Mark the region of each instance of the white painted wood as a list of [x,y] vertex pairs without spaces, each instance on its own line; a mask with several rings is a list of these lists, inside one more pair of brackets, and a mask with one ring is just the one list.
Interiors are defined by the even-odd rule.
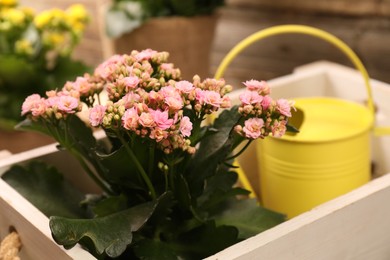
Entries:
[[11,153],[9,151],[5,150],[0,150],[0,159],[2,159],[11,155]]
[[60,260],[64,259],[79,259],[81,260],[96,259],[88,253],[77,246],[70,250],[65,250],[58,246],[51,237],[51,235],[48,223],[48,218],[36,208],[0,178],[0,237],[4,237],[9,232],[9,228],[11,227],[15,228],[21,238],[22,244],[22,248],[20,252],[21,259],[32,260],[49,260],[56,259]]
[[362,259],[379,260],[390,259],[390,233],[390,206],[387,202],[390,195],[390,175],[388,174],[369,183],[345,195],[324,204],[312,210],[279,225],[260,234],[235,245],[206,259],[209,260],[224,260],[233,259],[248,260],[259,259],[320,260],[351,259],[355,260]]

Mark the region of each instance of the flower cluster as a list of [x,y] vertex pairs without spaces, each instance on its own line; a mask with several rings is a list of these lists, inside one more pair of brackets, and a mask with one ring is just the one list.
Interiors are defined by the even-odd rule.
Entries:
[[[141,51],[134,51],[127,55],[115,55],[97,67],[94,72],[67,82],[60,91],[47,91],[45,98],[37,94],[28,96],[22,106],[22,115],[28,118],[19,127],[41,131],[54,137],[62,148],[70,152],[80,163],[84,170],[101,188],[103,193],[83,201],[93,213],[93,217],[75,222],[66,218],[51,218],[50,226],[56,242],[70,247],[79,242],[89,249],[99,259],[106,255],[115,258],[123,254],[135,259],[143,259],[146,252],[153,251],[155,257],[162,249],[167,250],[173,259],[202,259],[209,255],[258,232],[264,218],[277,218],[276,223],[280,222],[281,216],[269,213],[254,201],[243,206],[229,206],[243,202],[236,195],[248,195],[246,190],[235,187],[237,176],[231,166],[232,161],[256,138],[265,138],[269,133],[279,138],[286,130],[287,119],[291,116],[292,102],[282,99],[274,101],[269,97],[270,89],[265,82],[253,80],[245,82],[247,89],[240,97],[241,105],[232,107],[228,94],[233,88],[222,79],[207,78],[203,80],[195,75],[191,81],[181,79],[180,70],[168,61],[168,53],[148,49]],[[231,214],[240,221],[246,220],[249,214],[260,214],[258,218],[244,227],[225,225],[230,221],[222,218]],[[106,135],[103,140],[96,140],[90,127],[101,128]],[[205,125],[205,120],[218,111],[219,117]],[[235,151],[244,140],[248,142],[240,152]],[[216,241],[215,234],[229,234]],[[80,113],[87,112],[83,116],[84,121],[79,117]],[[171,228],[178,226],[186,227],[182,229]],[[103,223],[110,225],[115,222],[109,229]]]
[[0,28],[2,43],[0,49],[0,53],[14,53],[32,59],[37,59],[37,55],[43,57],[46,61],[46,69],[53,69],[56,63],[56,56],[69,56],[76,44],[80,41],[82,34],[89,19],[89,15],[83,5],[75,4],[64,10],[57,9],[47,10],[35,15],[34,9],[26,7],[20,7],[16,1],[4,1],[0,2]]
[[[22,107],[22,116],[31,113],[33,118],[40,117],[50,121],[53,114],[56,120],[80,111],[82,101],[90,107],[89,116],[90,125],[113,131],[125,131],[131,135],[135,135],[155,141],[160,149],[168,154],[178,149],[191,153],[195,153],[195,147],[191,145],[190,137],[193,124],[201,122],[206,115],[216,112],[220,108],[227,108],[231,106],[228,94],[232,89],[231,85],[226,85],[224,79],[218,80],[209,78],[202,81],[198,76],[194,76],[192,82],[180,79],[180,70],[175,68],[173,64],[167,63],[168,53],[148,49],[140,52],[134,51],[129,55],[115,55],[97,67],[93,75],[86,74],[82,77],[77,77],[75,81],[68,81],[61,91],[48,91],[46,99],[34,94],[27,98]],[[234,129],[239,134],[248,139],[264,138],[271,133],[276,137],[281,137],[286,131],[287,120],[291,115],[292,102],[285,99],[274,100],[269,96],[270,88],[265,81],[250,80],[245,82],[246,90],[240,97],[241,104],[238,111],[245,120],[243,124],[237,124]],[[103,104],[97,103],[96,97],[104,88],[107,92],[108,100]],[[193,118],[188,116],[190,110]]]
[[[113,131],[126,131],[130,134],[134,134],[142,138],[148,138],[155,141],[162,150],[168,154],[178,149],[192,153],[196,150],[191,144],[190,138],[193,123],[202,121],[205,115],[210,114],[221,108],[230,108],[230,101],[227,95],[233,87],[225,84],[224,80],[207,79],[202,81],[198,76],[194,77],[192,82],[180,79],[180,70],[174,68],[173,64],[167,63],[168,53],[155,51],[148,49],[141,52],[134,51],[129,55],[115,55],[97,67],[93,75],[86,74],[72,82],[68,81],[60,92],[48,91],[46,99],[34,94],[27,98],[22,107],[22,115],[31,114],[35,121],[39,117],[48,120],[52,120],[52,114],[57,119],[79,111],[81,101],[92,107],[89,112],[89,118],[91,126]],[[95,98],[104,86],[107,92],[108,101],[104,104],[96,104]],[[192,111],[195,117],[191,120],[185,111]]]
[[40,36],[43,50],[46,52],[47,68],[52,69],[55,65],[57,55],[64,56],[69,56],[77,43],[80,41],[81,37],[89,18],[88,14],[83,6],[79,4],[75,4],[64,10],[59,9],[45,10],[34,18],[34,24]]
[[284,135],[286,131],[287,120],[291,115],[291,109],[293,108],[294,102],[290,100],[283,99],[279,99],[275,101],[269,96],[270,92],[270,89],[268,85],[265,81],[250,80],[245,82],[246,89],[244,93],[240,95],[241,106],[240,106],[239,111],[243,116],[249,118],[244,122],[244,126],[239,125],[235,127],[236,132],[249,139],[263,138],[267,136],[271,133],[275,137],[280,137]]
[[36,92],[42,95],[48,90],[56,88],[67,80],[91,70],[86,64],[72,57],[73,51],[82,38],[83,33],[89,20],[89,15],[83,5],[75,4],[65,10],[61,10],[56,8],[36,13],[32,8],[20,6],[17,0],[0,0],[0,96],[4,97],[0,100],[0,128],[12,128],[20,118],[19,108],[26,95]]

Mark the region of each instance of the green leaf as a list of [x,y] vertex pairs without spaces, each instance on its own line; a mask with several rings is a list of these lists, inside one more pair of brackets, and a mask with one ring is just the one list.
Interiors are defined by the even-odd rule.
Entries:
[[174,177],[175,185],[174,183],[175,190],[174,188],[174,193],[175,197],[178,201],[179,205],[187,209],[190,209],[191,205],[191,196],[188,185],[187,181],[185,179],[182,174],[177,173]]
[[[130,161],[126,150],[124,145],[117,150],[112,153],[108,154],[97,154],[100,160],[102,165],[107,169],[107,173],[105,177],[109,182],[117,184],[126,189],[133,189],[142,190],[146,189],[144,184],[138,173],[136,166]],[[140,160],[140,164],[145,165],[147,162],[147,158],[143,151],[145,149],[141,149],[137,152],[137,156]]]
[[241,200],[232,200],[225,206],[225,210],[214,216],[213,217],[216,221],[218,225],[231,225],[236,227],[239,231],[239,239],[246,239],[259,233],[263,231],[273,227],[285,221],[285,216],[281,214],[275,212],[264,208],[259,205],[255,199],[245,199]]
[[96,140],[90,127],[76,115],[69,115],[64,125],[62,125],[63,137],[68,136],[69,140],[70,138],[71,145],[75,147],[78,151],[82,151],[84,155],[92,161],[94,160],[91,153],[96,146]]
[[144,239],[134,245],[134,252],[139,259],[148,260],[162,259],[165,260],[175,260],[179,259],[175,251],[167,244],[160,241],[154,240]]
[[27,118],[28,119],[25,119],[16,125],[15,128],[16,130],[29,131],[37,132],[42,133],[46,135],[51,136],[49,132],[41,123],[34,121],[31,120]]
[[49,223],[53,238],[58,244],[62,245],[66,248],[70,248],[74,246],[79,242],[88,244],[92,243],[97,254],[101,255],[104,253],[111,257],[119,257],[133,241],[133,233],[139,230],[148,220],[152,215],[159,202],[158,199],[157,201],[149,202],[135,206],[126,210],[103,217],[92,219],[70,219],[62,217],[51,217]]
[[170,3],[172,7],[174,13],[175,13],[182,16],[192,16],[196,14],[196,1],[192,1],[174,0],[170,0]]
[[216,130],[215,134],[206,135],[203,139],[198,150],[186,170],[186,177],[191,187],[191,193],[196,196],[202,193],[203,181],[209,177],[215,174],[219,164],[231,153],[232,147],[233,136],[231,132],[233,128],[237,123],[241,116],[237,111],[239,107],[233,107],[232,109],[223,111],[217,119],[216,119],[212,129]]
[[29,90],[34,93],[34,85],[38,83],[40,79],[36,68],[32,62],[29,62],[24,59],[15,56],[5,55],[0,55],[0,89],[4,88],[9,91],[11,95],[17,93],[25,93]]
[[201,210],[212,212],[219,209],[221,204],[228,199],[240,195],[248,195],[249,193],[248,191],[240,188],[234,188],[233,185],[237,183],[238,175],[234,172],[221,172],[210,178],[207,182],[206,188],[202,194],[198,199],[198,204]]
[[104,199],[98,202],[93,208],[93,212],[95,213],[96,217],[103,217],[114,213],[120,211],[125,210],[127,206],[127,197],[122,194],[118,196],[112,196]]
[[63,178],[62,174],[55,169],[42,162],[35,161],[24,167],[15,165],[2,176],[3,180],[7,182],[11,186],[34,205],[47,216],[58,215],[65,216],[71,218],[77,218],[86,216],[86,212],[80,206],[80,201],[83,200],[84,196],[81,192],[76,189]]
[[182,255],[185,259],[202,259],[218,252],[238,242],[237,236],[239,231],[234,227],[225,225],[217,226],[214,221],[209,221],[204,224],[188,232],[181,235],[178,239],[177,244],[175,248],[181,256]]

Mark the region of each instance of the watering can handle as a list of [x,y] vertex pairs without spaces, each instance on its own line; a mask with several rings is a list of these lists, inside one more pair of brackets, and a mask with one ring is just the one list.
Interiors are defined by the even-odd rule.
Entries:
[[[368,73],[366,69],[359,58],[349,46],[333,35],[325,31],[308,26],[300,25],[281,25],[277,26],[274,26],[257,32],[244,39],[235,46],[225,57],[220,64],[216,71],[215,78],[221,78],[224,72],[233,59],[247,47],[255,42],[268,37],[276,35],[288,33],[307,34],[324,40],[334,45],[346,55],[363,76],[367,92],[368,100],[368,107],[372,114],[375,114],[370,82]],[[377,135],[390,135],[390,127],[376,127],[373,132]]]

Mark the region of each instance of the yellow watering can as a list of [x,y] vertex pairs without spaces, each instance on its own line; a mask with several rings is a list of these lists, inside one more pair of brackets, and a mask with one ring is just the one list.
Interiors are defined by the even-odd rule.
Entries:
[[[366,107],[357,103],[335,98],[323,97],[295,98],[297,111],[289,122],[300,129],[300,133],[292,135],[287,134],[281,138],[270,137],[256,142],[257,147],[260,177],[260,196],[263,206],[285,214],[289,219],[322,203],[354,189],[368,182],[371,174],[370,149],[370,135],[372,130],[379,135],[390,134],[390,128],[373,128],[375,113],[368,73],[357,55],[343,42],[334,36],[322,30],[307,26],[299,25],[284,25],[267,28],[251,35],[236,45],[225,57],[218,68],[215,77],[220,78],[229,64],[240,52],[253,43],[270,36],[287,33],[307,34],[328,41],[340,49],[352,62],[362,75],[367,89],[368,103]],[[240,180],[250,191],[252,189],[243,172],[239,172]]]

